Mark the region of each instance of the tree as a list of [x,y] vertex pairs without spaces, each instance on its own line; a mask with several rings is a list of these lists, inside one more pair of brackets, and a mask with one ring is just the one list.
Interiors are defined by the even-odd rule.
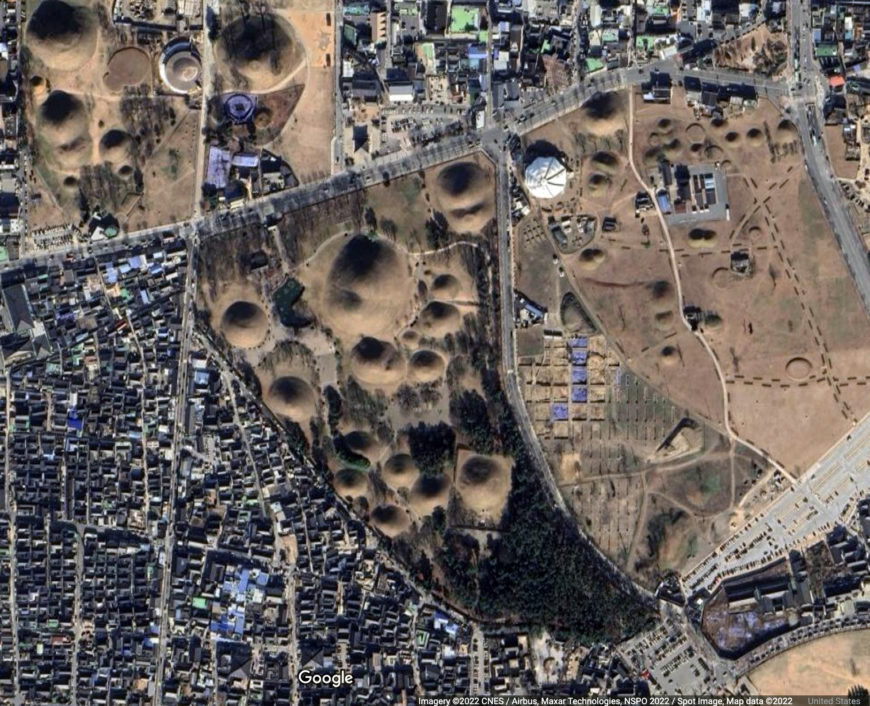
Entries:
[[443,471],[445,464],[453,461],[455,449],[455,434],[450,426],[442,422],[436,425],[429,425],[421,422],[416,426],[410,426],[405,429],[408,436],[410,450],[410,454],[423,475],[434,476],[440,475]]
[[421,553],[419,557],[414,563],[414,573],[418,581],[426,588],[431,588],[432,584],[432,564],[428,557],[425,553]]
[[425,230],[428,244],[431,249],[436,249],[444,247],[449,244],[448,225],[445,217],[440,212],[435,212],[431,218],[425,222]]
[[452,398],[450,404],[450,414],[456,428],[467,437],[472,448],[479,453],[488,454],[494,452],[495,442],[495,431],[490,421],[488,407],[485,400],[474,390],[465,390]]
[[392,240],[395,240],[398,234],[398,228],[396,224],[393,220],[384,218],[381,222],[381,230],[386,236]]
[[419,408],[421,400],[415,389],[407,385],[402,385],[396,392],[396,399],[402,412],[407,414],[408,413]]
[[476,539],[468,535],[452,530],[448,530],[444,535],[444,542],[438,552],[438,558],[452,593],[457,600],[466,605],[473,605],[477,603],[478,587],[478,573],[477,569],[480,546]]
[[857,703],[861,706],[868,706],[870,703],[870,693],[867,688],[861,685],[855,685],[848,690],[848,697],[854,701],[851,703]]
[[433,529],[439,535],[443,534],[446,528],[446,514],[444,508],[440,506],[436,506],[431,516],[431,520]]
[[373,208],[369,206],[367,206],[364,211],[364,219],[365,223],[369,230],[373,231],[377,230],[378,223],[376,214]]
[[370,461],[365,457],[351,449],[344,435],[337,435],[332,437],[333,448],[338,459],[347,467],[362,470],[368,469],[370,465]]
[[324,396],[327,402],[328,414],[327,420],[330,433],[334,435],[338,433],[338,422],[340,421],[342,413],[342,400],[341,396],[335,388],[330,385],[324,389]]

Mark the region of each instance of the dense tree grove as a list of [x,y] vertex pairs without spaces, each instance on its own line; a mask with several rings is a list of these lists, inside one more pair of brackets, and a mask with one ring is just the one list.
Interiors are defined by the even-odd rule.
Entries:
[[[462,565],[459,559],[474,560],[472,552],[462,552],[448,561],[442,552],[439,559],[454,597],[485,618],[493,619],[511,616],[523,622],[549,627],[586,643],[604,639],[619,640],[643,628],[653,619],[653,607],[626,578],[612,569],[580,533],[574,521],[554,506],[528,454],[491,357],[481,352],[476,362],[480,367],[487,402],[504,449],[514,457],[511,494],[500,526],[501,534],[488,543],[488,552],[475,563]],[[476,594],[468,589],[472,581],[476,581]]]
[[431,218],[425,224],[425,230],[428,246],[433,249],[442,248],[449,245],[450,239],[448,224],[445,217],[440,212],[435,212]]
[[492,453],[495,449],[495,433],[489,418],[488,408],[485,400],[475,390],[465,390],[451,398],[450,409],[450,414],[455,427],[468,438],[470,444],[474,451],[485,454]]
[[324,390],[324,397],[327,404],[328,415],[327,420],[330,433],[334,435],[338,434],[338,425],[342,415],[343,407],[341,395],[333,386],[327,386]]
[[415,426],[406,427],[409,442],[410,454],[422,474],[432,476],[441,474],[446,464],[453,462],[455,448],[455,434],[452,428],[443,422],[436,425],[429,425],[421,422]]
[[861,706],[870,706],[870,693],[867,688],[860,684],[856,684],[848,690],[848,697],[853,700],[853,703],[857,703]]
[[337,457],[346,467],[364,470],[370,466],[369,460],[365,457],[351,449],[344,435],[337,435],[332,438],[334,452]]
[[553,506],[529,458],[523,453],[518,458],[513,471],[513,487],[501,526],[502,534],[489,544],[490,553],[478,564],[478,611],[485,616],[516,615],[531,623],[550,626],[568,633],[584,642],[606,639],[619,640],[637,631],[652,619],[652,610],[626,579],[613,572],[579,533],[573,521]]
[[461,603],[467,605],[473,605],[477,599],[477,567],[480,548],[478,543],[472,536],[449,530],[443,534],[443,543],[439,550],[438,560],[455,598]]
[[288,419],[283,422],[287,437],[288,443],[291,449],[300,454],[306,454],[311,450],[307,439],[300,425]]
[[351,376],[344,387],[344,412],[350,420],[360,424],[367,424],[374,427],[380,420],[386,411],[386,402],[382,392],[375,395],[365,390]]

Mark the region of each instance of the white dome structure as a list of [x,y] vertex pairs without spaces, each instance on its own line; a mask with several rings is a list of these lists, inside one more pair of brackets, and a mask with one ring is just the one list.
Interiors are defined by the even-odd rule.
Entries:
[[189,39],[179,38],[171,41],[163,50],[159,65],[159,70],[162,81],[171,91],[177,94],[188,94],[197,89],[201,81],[202,67],[199,55],[195,47]]
[[539,199],[551,199],[560,195],[565,189],[568,174],[566,168],[553,156],[535,158],[525,169],[525,182],[530,195]]

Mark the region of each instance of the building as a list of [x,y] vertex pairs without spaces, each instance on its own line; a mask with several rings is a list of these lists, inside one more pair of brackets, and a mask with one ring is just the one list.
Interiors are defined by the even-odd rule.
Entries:
[[26,290],[23,284],[16,284],[3,288],[3,322],[6,329],[11,332],[18,333],[24,333],[31,330],[34,324]]
[[539,199],[552,199],[562,194],[567,183],[568,173],[566,168],[554,157],[538,157],[527,166],[525,172],[525,182],[530,195]]

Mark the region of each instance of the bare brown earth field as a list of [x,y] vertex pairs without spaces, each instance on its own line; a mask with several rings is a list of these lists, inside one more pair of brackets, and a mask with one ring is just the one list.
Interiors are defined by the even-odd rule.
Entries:
[[[598,545],[632,574],[652,583],[662,571],[685,568],[728,536],[730,529],[753,516],[771,493],[763,460],[708,428],[701,448],[664,459],[643,443],[659,443],[668,431],[660,424],[681,414],[723,429],[725,406],[713,360],[682,322],[667,247],[654,213],[634,215],[633,200],[640,186],[628,167],[626,131],[618,114],[624,102],[612,101],[606,129],[587,129],[579,112],[555,121],[526,137],[527,146],[543,141],[558,149],[572,172],[565,193],[550,201],[531,201],[532,212],[514,228],[518,288],[550,309],[548,329],[563,327],[562,339],[545,337],[522,347],[519,371],[528,410],[563,492]],[[870,404],[862,395],[869,370],[860,352],[870,344],[870,328],[817,200],[804,177],[795,129],[767,102],[718,124],[692,114],[678,90],[671,106],[647,106],[637,99],[635,160],[645,179],[660,155],[684,164],[718,162],[727,175],[730,219],[670,228],[686,302],[710,313],[702,328],[724,373],[731,424],[737,433],[795,472],[802,472],[830,446]],[[557,305],[566,292],[574,293],[607,342],[603,350],[589,354],[589,403],[568,405],[568,420],[552,421],[550,404],[568,399],[570,372],[564,350],[570,331]],[[580,238],[575,248],[557,249],[545,222],[580,215],[617,218],[615,231]],[[753,274],[741,277],[731,272],[731,253],[749,252]],[[634,393],[619,382],[629,370],[650,385]],[[645,419],[658,394],[677,408]],[[621,410],[625,398],[639,394],[647,407]],[[607,455],[619,447],[620,464]],[[573,315],[573,326],[584,317]]]
[[[870,362],[860,354],[870,345],[870,327],[823,214],[800,166],[800,148],[794,128],[769,102],[761,101],[758,108],[728,118],[721,126],[698,120],[676,97],[674,106],[664,108],[639,105],[636,118],[636,159],[640,164],[655,146],[655,136],[667,114],[669,143],[686,134],[672,158],[689,163],[706,161],[704,155],[713,152],[728,171],[730,220],[670,228],[680,268],[686,302],[716,314],[719,320],[703,329],[726,375],[732,423],[738,434],[762,448],[787,467],[800,473],[816,459],[870,407],[862,389],[870,374]],[[730,273],[730,254],[735,251],[749,252],[753,265],[750,277]],[[694,227],[713,232],[699,247],[689,237]],[[649,351],[665,343],[662,337],[648,337]],[[685,145],[702,144],[704,149],[693,150]],[[685,332],[679,349],[685,352]]]
[[845,159],[846,149],[843,137],[841,125],[825,125],[823,129],[824,139],[833,169],[836,176],[842,179],[853,179],[857,178],[860,162],[859,160],[849,160]]
[[[103,2],[44,0],[28,4],[22,47],[27,58],[22,89],[25,115],[34,146],[34,191],[41,193],[43,204],[32,212],[29,227],[34,230],[77,220],[79,193],[83,191],[91,207],[101,206],[116,215],[124,227],[141,228],[188,216],[192,208],[193,186],[186,169],[196,145],[196,136],[190,137],[186,117],[193,115],[182,100],[155,97],[154,57],[144,48],[135,47],[126,29],[112,27],[107,17],[112,10]],[[155,195],[160,201],[142,202],[136,191],[135,172],[141,169],[146,187],[156,184],[152,172],[161,172],[161,184],[168,186],[173,197],[169,206],[164,194]],[[172,149],[178,153],[179,168],[170,170],[166,158],[168,151],[160,141],[180,131],[185,139]]]
[[857,630],[824,637],[794,647],[768,660],[748,675],[760,694],[846,694],[850,688],[856,685],[866,685],[870,679],[870,630]]
[[144,191],[139,201],[132,205],[128,218],[133,228],[142,229],[154,224],[170,223],[185,219],[193,210],[197,193],[195,165],[199,127],[199,113],[182,108],[184,99],[172,101],[178,104],[182,116],[157,148],[143,170]]
[[[654,587],[664,571],[684,569],[725,539],[733,523],[755,511],[739,507],[758,477],[753,455],[740,448],[732,450],[724,437],[698,421],[675,434],[675,427],[693,415],[687,408],[675,406],[632,373],[602,334],[588,334],[587,384],[588,400],[578,405],[570,400],[571,368],[566,350],[572,332],[555,335],[553,322],[542,340],[542,348],[521,356],[518,371],[526,406],[562,493],[595,543],[629,574]],[[550,410],[555,401],[567,406],[568,420],[552,422]],[[662,443],[671,437],[671,446],[663,450]]]
[[151,80],[151,59],[148,53],[135,47],[126,47],[118,51],[109,59],[104,80],[106,87],[115,92],[120,91],[126,86],[135,86]]
[[334,126],[334,87],[333,72],[336,59],[333,55],[335,30],[334,5],[323,0],[282,0],[274,4],[274,11],[291,24],[304,52],[306,65],[293,79],[304,83],[304,88],[289,120],[271,147],[284,156],[291,165],[301,182],[309,181],[328,175],[331,170],[331,144]]
[[[560,296],[559,290],[563,280],[553,274],[553,258],[556,252],[552,237],[542,228],[526,240],[519,233],[516,240],[524,239],[519,246],[515,266],[515,284],[516,288],[534,298],[536,302],[551,311],[558,311]],[[517,331],[519,337],[527,330]]]

